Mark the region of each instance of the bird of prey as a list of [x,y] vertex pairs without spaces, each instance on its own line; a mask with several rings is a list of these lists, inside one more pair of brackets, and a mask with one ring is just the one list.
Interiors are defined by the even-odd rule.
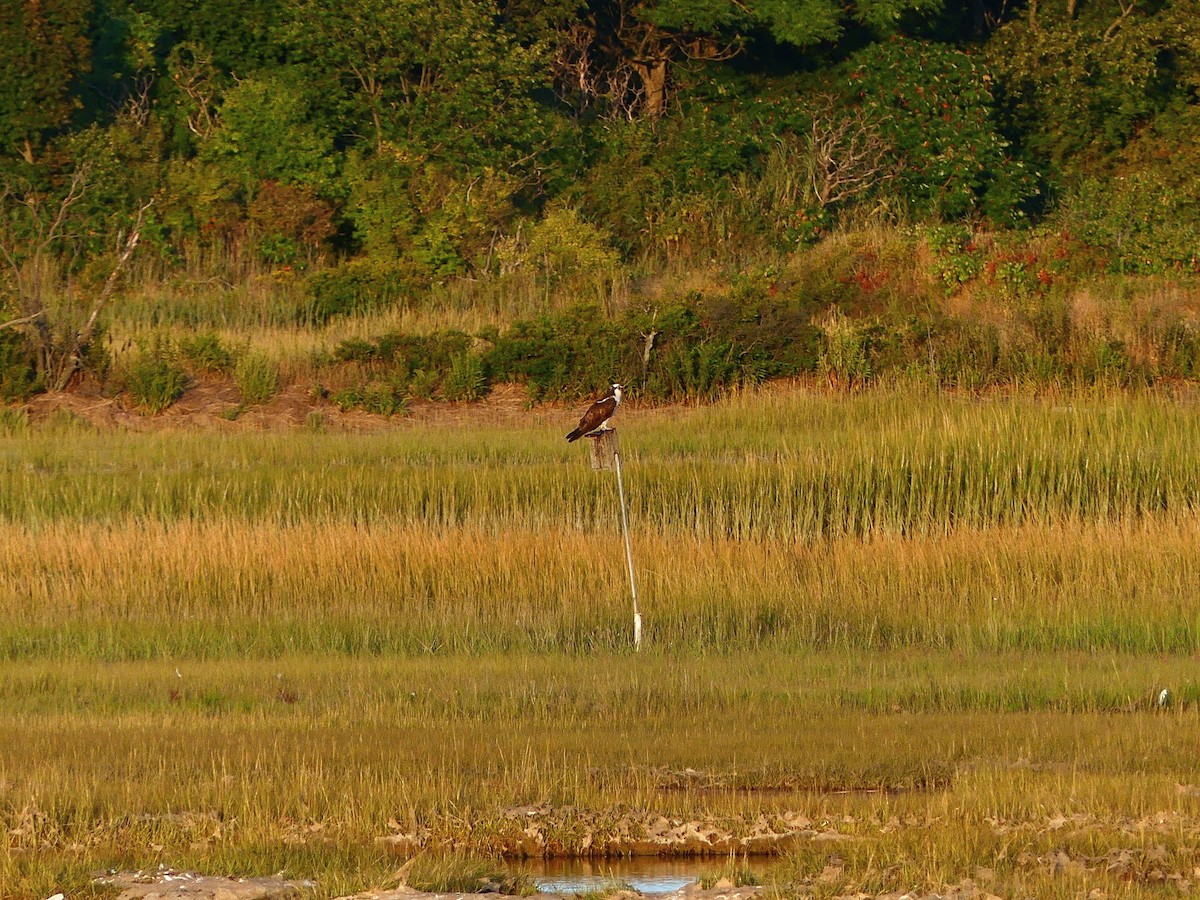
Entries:
[[566,436],[567,442],[573,442],[579,438],[601,430],[608,430],[607,422],[615,413],[621,401],[623,390],[620,384],[614,383],[610,394],[594,402],[580,419],[578,427]]

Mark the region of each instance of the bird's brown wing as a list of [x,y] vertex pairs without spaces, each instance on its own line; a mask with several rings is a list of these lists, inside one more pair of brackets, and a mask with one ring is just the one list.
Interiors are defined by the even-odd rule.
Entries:
[[578,431],[583,435],[599,428],[615,411],[616,403],[615,398],[610,396],[595,402],[584,414],[580,419]]

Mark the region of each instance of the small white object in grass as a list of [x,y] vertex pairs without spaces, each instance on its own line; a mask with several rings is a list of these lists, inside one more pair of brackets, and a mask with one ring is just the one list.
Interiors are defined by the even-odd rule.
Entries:
[[1169,704],[1171,697],[1169,690],[1165,688],[1158,694],[1157,700],[1157,704],[1160,708],[1165,707]]
[[46,899],[49,900],[64,900],[64,894],[60,893],[57,893]]

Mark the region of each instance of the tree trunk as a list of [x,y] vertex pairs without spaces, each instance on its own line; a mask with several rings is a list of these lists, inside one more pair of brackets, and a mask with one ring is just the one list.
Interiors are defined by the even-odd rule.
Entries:
[[634,62],[634,67],[641,81],[644,96],[642,105],[644,116],[651,118],[659,117],[665,112],[666,98],[667,63],[664,58],[645,62]]

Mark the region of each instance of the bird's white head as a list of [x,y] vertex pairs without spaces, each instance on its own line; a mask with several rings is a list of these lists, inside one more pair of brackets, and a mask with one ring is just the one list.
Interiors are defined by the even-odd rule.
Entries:
[[621,402],[623,391],[622,385],[615,383],[612,385],[613,395],[618,405]]

